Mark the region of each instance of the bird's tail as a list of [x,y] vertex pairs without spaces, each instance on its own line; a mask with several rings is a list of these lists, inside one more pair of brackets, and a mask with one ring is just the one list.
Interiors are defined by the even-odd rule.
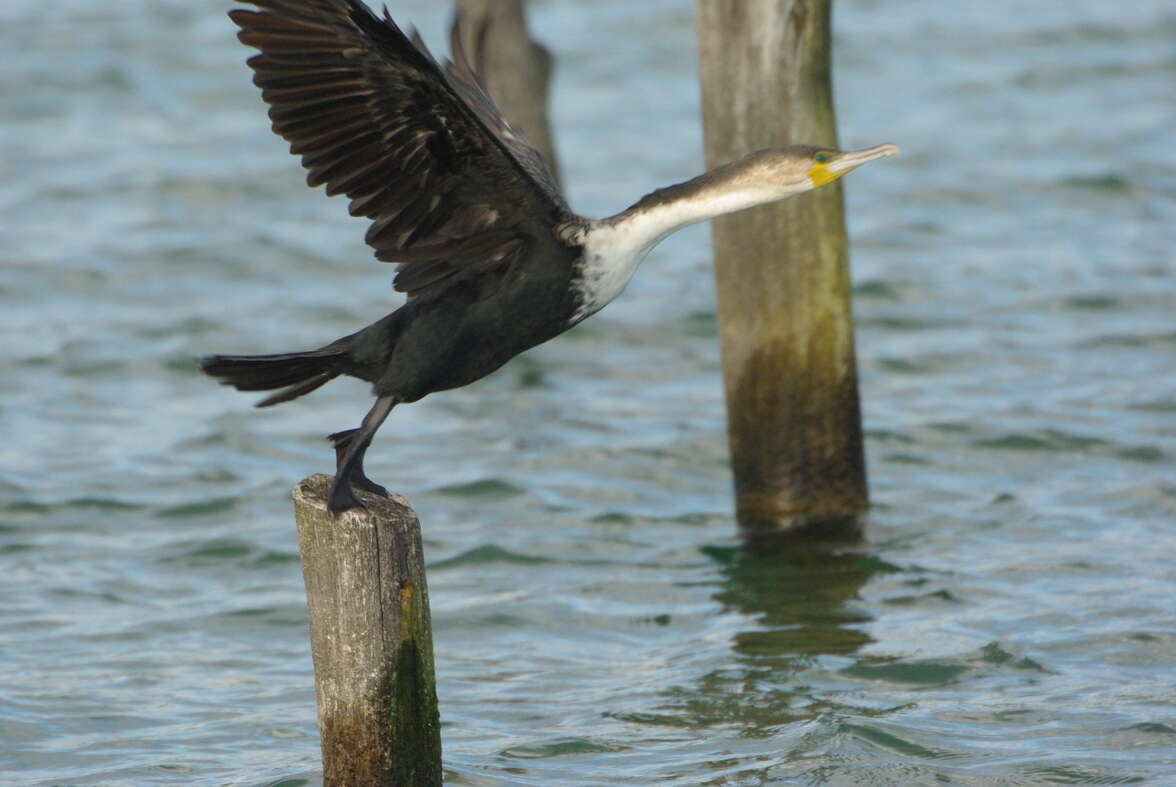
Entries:
[[248,356],[238,355],[215,355],[204,358],[201,364],[202,371],[241,391],[281,390],[258,403],[257,407],[266,407],[289,401],[315,390],[341,374],[341,366],[347,354],[347,348],[336,343],[318,350],[283,354]]

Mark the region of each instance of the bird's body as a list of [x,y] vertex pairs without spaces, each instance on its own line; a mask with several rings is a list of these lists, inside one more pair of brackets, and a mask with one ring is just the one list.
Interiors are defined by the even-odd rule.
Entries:
[[464,386],[492,373],[516,355],[550,339],[568,328],[577,303],[574,291],[577,251],[550,237],[545,245],[524,258],[509,277],[457,277],[435,295],[413,298],[398,310],[356,335],[350,354],[363,364],[357,376],[374,384],[377,395],[393,395],[402,402],[413,402],[432,392]]
[[262,51],[250,61],[277,133],[286,138],[309,171],[308,182],[350,197],[350,213],[373,220],[366,237],[379,259],[401,263],[393,285],[409,297],[404,305],[368,327],[316,350],[267,356],[212,356],[204,360],[204,371],[241,390],[278,390],[260,405],[277,404],[307,394],[341,374],[369,381],[378,400],[359,428],[334,434],[338,468],[328,504],[334,513],[359,504],[351,487],[383,491],[365,477],[361,462],[374,434],[393,406],[480,380],[517,355],[564,332],[615,299],[655,244],[682,226],[812,189],[870,160],[898,152],[892,145],[850,153],[808,146],[762,151],[686,182],[652,193],[615,217],[593,221],[571,212],[541,157],[502,118],[461,51],[458,22],[450,35],[455,62],[440,66],[417,39],[405,36],[387,15],[380,20],[358,0],[251,0],[261,11],[232,11],[242,41]]

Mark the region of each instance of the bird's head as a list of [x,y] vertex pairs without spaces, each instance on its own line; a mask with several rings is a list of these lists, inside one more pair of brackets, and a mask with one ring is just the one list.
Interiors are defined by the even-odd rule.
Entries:
[[860,150],[844,151],[831,148],[807,145],[797,145],[760,151],[749,156],[742,162],[747,168],[747,175],[762,183],[770,183],[790,194],[808,191],[835,181],[847,173],[870,161],[898,154],[900,149],[895,145],[888,143]]
[[806,173],[814,188],[833,182],[845,174],[868,162],[898,154],[900,150],[897,145],[887,143],[873,147],[852,151],[818,148],[802,152],[808,169]]
[[889,143],[861,150],[845,151],[820,146],[800,145],[761,150],[690,180],[652,192],[623,212],[600,222],[606,228],[624,227],[622,235],[628,245],[641,251],[636,258],[642,257],[669,234],[686,225],[785,199],[830,183],[869,161],[898,154],[900,148]]

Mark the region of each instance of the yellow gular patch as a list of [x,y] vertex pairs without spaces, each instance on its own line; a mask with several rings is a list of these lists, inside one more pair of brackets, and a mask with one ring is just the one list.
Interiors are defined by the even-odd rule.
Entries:
[[819,187],[837,180],[843,173],[835,173],[829,170],[826,164],[820,163],[816,163],[811,166],[808,174],[815,187]]

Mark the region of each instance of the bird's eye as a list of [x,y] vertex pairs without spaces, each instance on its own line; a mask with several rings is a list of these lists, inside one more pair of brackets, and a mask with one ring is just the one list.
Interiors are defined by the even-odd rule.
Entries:
[[828,158],[827,154],[823,153],[817,153],[815,156],[815,160],[817,163],[824,164],[828,162]]

